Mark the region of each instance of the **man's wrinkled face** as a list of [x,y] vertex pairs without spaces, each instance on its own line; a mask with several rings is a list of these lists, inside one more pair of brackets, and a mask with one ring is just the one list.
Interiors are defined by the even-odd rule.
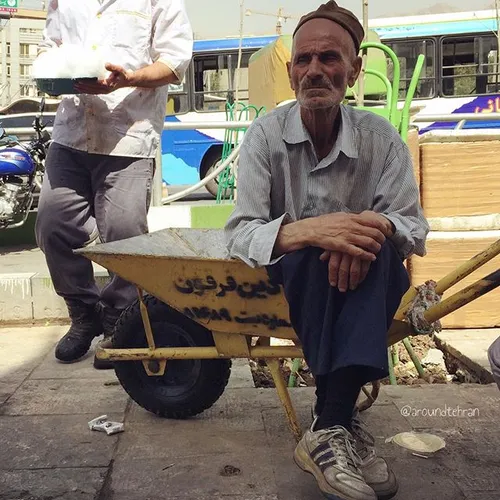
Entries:
[[291,63],[288,64],[288,71],[291,85],[301,106],[308,109],[316,109],[329,108],[339,105],[344,99],[347,88],[354,85],[361,69],[361,58],[357,57],[353,41],[349,33],[339,25],[327,19],[314,19],[304,24],[296,33],[293,46]]

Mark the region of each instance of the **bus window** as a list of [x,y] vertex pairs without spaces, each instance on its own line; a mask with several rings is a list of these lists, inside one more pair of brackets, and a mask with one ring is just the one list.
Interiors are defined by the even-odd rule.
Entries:
[[[410,40],[390,42],[385,42],[396,54],[399,60],[401,76],[400,80],[399,99],[405,99],[417,61],[420,54],[425,54],[425,61],[415,95],[415,98],[431,98],[435,96],[436,90],[436,56],[435,58],[436,45],[434,39],[426,39],[422,40]],[[388,58],[388,77],[392,82],[393,74],[392,63]]]
[[189,112],[189,105],[188,88],[185,80],[180,84],[175,85],[173,84],[169,84],[167,107],[166,108],[166,116],[169,116],[183,114]]
[[[194,56],[194,84],[195,106],[196,111],[217,112],[225,112],[226,106],[226,102],[234,103],[236,87],[236,72],[238,65],[238,53],[234,52],[229,54],[217,54]],[[241,62],[238,93],[238,99],[241,103],[248,100],[248,66],[250,54],[243,52]]]
[[500,80],[498,72],[497,45],[496,37],[489,35],[471,37],[447,37],[443,39],[442,46],[443,60],[442,91],[444,96],[464,96],[485,94],[498,92],[500,88]]

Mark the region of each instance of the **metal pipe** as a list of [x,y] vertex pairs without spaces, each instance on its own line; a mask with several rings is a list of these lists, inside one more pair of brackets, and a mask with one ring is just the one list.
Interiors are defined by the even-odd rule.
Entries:
[[[163,129],[166,130],[193,130],[198,129],[202,130],[211,129],[233,129],[248,128],[252,123],[252,121],[214,121],[210,122],[165,122]],[[5,128],[5,129],[7,135],[23,136],[30,136],[34,135],[34,130],[30,127],[20,127],[16,128]],[[46,130],[51,134],[53,130],[53,127],[47,127]]]
[[462,307],[477,299],[500,286],[500,269],[494,272],[451,296],[440,303],[430,308],[425,312],[424,316],[427,322],[433,323]]
[[182,130],[205,129],[234,129],[249,128],[253,121],[213,121],[209,122],[164,122],[164,130]]
[[[436,288],[436,292],[441,295],[446,291],[474,272],[500,254],[500,240],[498,240],[489,247],[461,265],[437,282]],[[394,319],[400,320],[404,319],[407,312],[413,300],[417,294],[416,288],[412,287],[407,291],[402,300]]]
[[[416,115],[412,118],[412,122],[418,123],[437,122],[448,122],[475,121],[500,121],[500,113],[480,114],[482,113],[458,113],[456,114],[450,114]],[[184,130],[233,129],[248,128],[254,122],[250,121],[213,121],[209,122],[165,122],[163,130]],[[5,128],[7,135],[24,135],[33,136],[34,130],[30,127],[22,127],[18,128]],[[52,127],[47,127],[46,130],[52,133]]]
[[[147,348],[115,349],[98,349],[98,358],[114,361],[132,361],[172,359],[213,359],[234,358],[237,356],[227,355],[221,355],[216,347],[178,347],[174,348],[158,348],[151,350]],[[303,358],[303,352],[299,347],[291,346],[257,346],[250,349],[250,358],[269,358],[273,359],[286,358]],[[240,357],[248,358],[248,354]]]

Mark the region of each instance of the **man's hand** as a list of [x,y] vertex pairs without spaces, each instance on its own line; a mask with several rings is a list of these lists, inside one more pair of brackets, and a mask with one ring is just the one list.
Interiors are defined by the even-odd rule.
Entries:
[[107,63],[106,65],[106,69],[111,72],[107,79],[94,82],[83,81],[79,81],[75,84],[75,88],[79,93],[86,94],[92,94],[96,95],[103,94],[108,94],[120,88],[132,86],[131,84],[133,79],[134,72],[130,70],[126,70],[122,67],[118,65]]
[[386,238],[390,238],[394,235],[395,229],[391,221],[381,214],[371,211],[365,211],[358,215],[363,222],[363,224],[371,225],[372,227],[383,228],[383,232]]
[[340,292],[345,292],[348,290],[355,290],[365,279],[368,273],[371,263],[368,261],[338,252],[330,252],[326,251],[319,257],[323,261],[329,261],[328,270],[330,286],[338,288]]
[[311,245],[333,252],[338,252],[367,261],[374,261],[386,238],[390,236],[392,232],[391,224],[385,217],[369,212],[358,214],[337,213],[324,215],[310,219]]

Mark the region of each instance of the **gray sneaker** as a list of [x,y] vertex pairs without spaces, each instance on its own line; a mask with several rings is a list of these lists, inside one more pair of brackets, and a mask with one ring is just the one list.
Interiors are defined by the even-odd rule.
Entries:
[[[388,500],[394,497],[398,490],[398,483],[394,473],[383,458],[377,456],[374,437],[370,434],[360,419],[359,413],[356,409],[353,414],[352,425],[352,433],[355,443],[355,449],[360,461],[358,467],[366,482],[375,492],[378,500]],[[315,408],[314,402],[311,411],[314,421],[318,418]]]
[[294,454],[294,460],[301,469],[312,474],[315,478],[321,491],[326,498],[333,500],[377,500],[376,494],[366,483],[358,467],[359,459],[355,450],[355,443],[351,434],[342,425],[317,431],[314,430],[316,419],[310,429],[306,431],[296,448]]
[[375,447],[375,439],[368,431],[359,418],[359,412],[355,411],[353,415],[352,424],[352,431],[356,445],[356,451],[361,461],[359,465],[359,468],[366,482],[375,492],[379,500],[388,500],[394,497],[398,490],[398,483],[394,473],[389,467],[386,461],[382,458],[378,456]]

